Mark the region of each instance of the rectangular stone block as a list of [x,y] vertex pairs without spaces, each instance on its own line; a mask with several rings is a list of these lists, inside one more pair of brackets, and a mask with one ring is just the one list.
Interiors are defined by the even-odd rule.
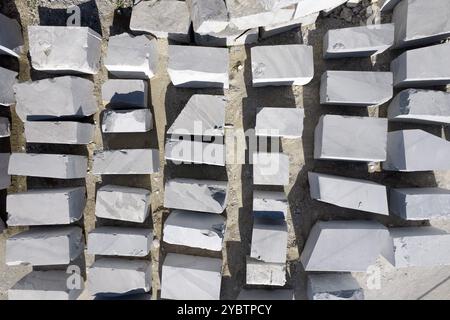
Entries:
[[196,44],[201,46],[216,47],[229,47],[243,45],[253,44],[258,42],[259,34],[259,28],[253,28],[245,30],[240,30],[235,27],[231,25],[228,25],[227,28],[220,32],[216,33],[212,33],[204,34],[194,33],[195,41]]
[[139,223],[143,223],[147,218],[150,212],[150,191],[139,188],[134,188],[110,185],[102,186],[97,192],[95,214],[99,218],[111,219],[114,220],[127,221]]
[[308,176],[311,198],[323,202],[332,204],[340,207],[363,211],[385,215],[389,215],[387,188],[380,184],[371,181],[316,173],[312,172],[308,172]]
[[59,225],[70,224],[81,219],[86,203],[86,191],[85,187],[79,187],[77,188],[45,189],[36,189],[21,193],[9,194],[7,198],[8,226]]
[[262,217],[266,217],[274,219],[286,219],[287,217],[289,204],[286,195],[282,192],[263,191],[259,191],[255,190],[253,193],[253,211],[255,216]]
[[0,55],[9,55],[18,58],[22,51],[24,43],[22,33],[21,27],[17,20],[10,18],[0,13]]
[[10,136],[10,123],[8,118],[4,117],[0,117],[0,138],[5,138]]
[[313,25],[316,21],[319,16],[319,11],[305,16],[299,16],[298,18],[294,18],[286,22],[273,24],[261,27],[260,30],[260,37],[263,39],[269,38],[269,37],[292,30],[296,28],[300,28],[302,26]]
[[281,287],[286,284],[286,263],[270,263],[264,262],[254,259],[247,257],[246,266],[246,284],[249,285],[279,286]]
[[88,244],[87,253],[92,255],[113,256],[138,257],[146,257],[150,252],[153,239],[153,232],[151,229],[143,228],[115,227],[98,227],[89,233],[88,238]]
[[26,265],[37,266],[60,265],[65,265],[69,264],[83,252],[84,244],[82,232],[81,228],[73,226],[65,226],[63,227],[37,227],[20,233],[10,237],[6,240],[6,264],[9,266]]
[[[15,103],[15,99],[13,87],[17,82],[17,77],[18,73],[4,68],[0,67],[0,106],[10,106]],[[0,46],[0,55],[1,53],[1,44]]]
[[394,24],[390,23],[386,24],[379,24],[330,30],[324,35],[323,54],[325,59],[359,57],[367,57],[380,54],[389,49],[394,44]]
[[196,33],[203,34],[217,33],[223,31],[228,25],[228,13],[226,5],[224,0],[211,0],[207,1],[199,0],[188,0],[188,5],[190,9],[191,18],[193,23],[193,28]]
[[229,77],[228,73],[229,63],[228,49],[222,48],[216,48],[192,46],[169,45],[169,53],[168,72],[173,85],[177,87],[198,88],[207,88],[211,87],[229,89]]
[[133,110],[130,109],[126,110],[105,110],[102,116],[102,133],[130,133],[149,132],[153,127],[153,117],[149,109],[139,109]]
[[252,74],[253,87],[274,86],[305,85],[311,81],[314,75],[313,52],[312,46],[302,45],[279,45],[275,46],[259,46],[251,48]]
[[309,300],[364,300],[364,291],[355,279],[350,273],[331,273],[329,274],[309,274],[307,277],[307,295]]
[[96,74],[100,67],[101,49],[102,37],[97,33],[88,27],[60,26],[29,26],[28,31],[29,44],[32,67],[37,70],[58,73],[64,73],[73,72],[91,74]]
[[76,289],[68,288],[67,284],[70,280],[71,274],[63,270],[52,270],[50,271],[32,271],[19,280],[13,287],[8,290],[8,300],[75,300],[79,297],[83,290],[84,284],[83,280],[80,283],[82,288]]
[[219,300],[220,296],[222,272],[222,259],[203,257],[169,253],[165,258],[162,268],[161,291],[161,298],[175,300]]
[[97,175],[111,175],[130,174],[135,175],[139,174],[144,175],[155,173],[159,171],[159,151],[152,149],[124,149],[120,150],[110,150],[98,151],[94,153],[94,158],[93,173]]
[[378,4],[382,12],[387,12],[393,10],[395,7],[401,0],[380,0]]
[[264,153],[261,152],[253,154],[253,183],[256,185],[276,185],[283,186],[289,184],[289,156],[285,154],[279,153]]
[[78,155],[58,154],[45,154],[23,153],[11,153],[8,169],[8,174],[11,175],[52,178],[61,179],[78,179],[85,178],[87,173],[87,157]]
[[249,289],[243,288],[236,299],[239,300],[245,300],[249,301],[252,300],[256,301],[277,300],[287,301],[290,300],[294,300],[294,291],[291,289],[263,289],[261,288]]
[[166,1],[148,2],[142,1],[133,6],[130,24],[130,30],[137,32],[144,32],[149,33],[158,38],[167,38],[175,41],[188,43],[190,39],[190,30],[191,20],[189,10],[185,1]]
[[58,144],[81,145],[88,145],[93,141],[94,135],[95,125],[89,123],[85,123],[68,121],[26,121],[24,125],[25,129],[25,136],[27,143],[41,143]]
[[152,279],[152,270],[150,261],[140,260],[133,260],[121,258],[98,258],[88,270],[88,290],[91,295],[100,296],[114,296],[128,294],[143,293],[151,291]]
[[188,136],[187,139],[177,140],[172,139],[167,141],[165,147],[165,159],[173,162],[176,164],[203,164],[219,166],[225,166],[226,151],[224,143],[217,143],[213,142],[211,143],[199,141],[190,141]]
[[178,210],[173,210],[167,219],[164,223],[163,237],[163,241],[170,244],[203,249],[214,251],[221,251],[224,235],[226,223],[224,217],[215,214]]
[[388,123],[387,119],[367,117],[356,117],[333,115],[326,115],[321,117],[315,131],[314,159],[327,160],[358,161],[367,162],[378,162],[386,160],[387,136]]
[[265,262],[274,263],[286,263],[287,245],[288,235],[287,224],[284,219],[276,219],[255,217],[253,227],[251,247],[251,252],[250,256],[255,259]]
[[431,46],[417,49],[409,50],[401,54],[401,55],[391,62],[391,70],[394,74],[394,86],[399,88],[410,87],[424,87],[446,85],[450,83],[450,61],[447,59],[450,54],[450,43],[445,43],[439,45]]
[[362,106],[367,106],[380,105],[390,100],[393,95],[393,75],[389,72],[375,72],[353,71],[327,71],[321,76],[320,99],[320,103],[327,105]]
[[388,133],[387,150],[387,158],[383,165],[383,169],[389,171],[402,171],[406,172],[425,171],[450,170],[450,163],[448,160],[450,156],[450,142],[425,131],[416,129],[417,130],[401,130]]
[[302,16],[308,15],[316,12],[323,11],[328,11],[333,9],[347,2],[347,0],[301,0],[297,5],[294,17],[296,18]]
[[148,87],[147,82],[140,80],[109,79],[102,85],[102,99],[105,106],[116,108],[118,107],[122,109],[131,108],[148,108]]
[[9,173],[8,175],[8,170],[10,155],[9,153],[0,153],[0,191],[9,187],[11,183],[11,179]]
[[391,212],[405,220],[426,220],[444,218],[448,218],[450,214],[450,191],[442,188],[399,188],[390,190],[390,201],[389,203]]
[[271,108],[265,107],[263,108],[258,108],[256,119],[256,126],[255,128],[257,136],[273,137],[296,138],[302,138],[304,115],[304,110],[297,108]]
[[109,38],[107,55],[104,64],[108,72],[115,76],[122,78],[147,79],[153,78],[156,72],[159,58],[156,39],[150,39],[144,35],[134,37],[126,32],[119,35],[113,36]]
[[87,117],[92,115],[97,112],[97,103],[94,97],[94,84],[89,80],[77,77],[69,76],[65,76],[56,78],[25,82],[14,85],[15,94],[17,99],[16,110],[18,116],[24,122],[28,120],[43,120],[67,117],[75,118]]

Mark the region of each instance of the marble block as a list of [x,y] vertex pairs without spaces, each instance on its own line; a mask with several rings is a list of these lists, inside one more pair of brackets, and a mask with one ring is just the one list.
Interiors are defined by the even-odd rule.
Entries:
[[282,287],[286,284],[286,263],[270,263],[261,261],[248,257],[247,256],[246,267],[246,285],[258,285]]
[[11,183],[11,179],[9,173],[8,175],[8,170],[10,155],[9,153],[0,153],[0,191],[9,187]]
[[283,186],[289,184],[289,156],[285,154],[281,153],[258,153],[253,153],[253,183],[257,185],[276,185]]
[[225,166],[226,151],[224,143],[209,143],[195,140],[193,141],[187,139],[176,140],[172,139],[167,141],[165,147],[165,159],[173,162],[176,164],[203,164],[219,166]]
[[286,263],[288,233],[286,220],[282,219],[276,219],[255,217],[253,227],[251,247],[251,252],[250,256],[255,259],[260,261],[272,263]]
[[307,295],[309,300],[364,300],[364,292],[356,280],[350,273],[331,273],[329,274],[309,274],[307,277]]
[[0,13],[0,55],[9,55],[18,58],[22,52],[24,43],[21,27],[17,20],[8,17]]
[[153,118],[152,114],[149,109],[139,109],[113,110],[105,110],[102,116],[102,133],[138,133],[149,132],[153,127]]
[[119,108],[123,109],[130,108],[148,108],[148,85],[146,81],[138,80],[109,79],[102,85],[102,99],[104,105],[113,108]]
[[304,110],[297,108],[271,108],[265,107],[263,108],[258,108],[256,119],[256,136],[274,137],[295,138],[302,138],[304,115]]
[[26,121],[24,125],[25,129],[25,138],[28,143],[40,143],[72,145],[88,145],[93,141],[94,135],[95,125],[89,123],[85,123],[68,121]]
[[[18,73],[4,68],[0,67],[0,106],[10,106],[15,103],[14,89],[13,88],[16,83],[17,83],[17,79]],[[0,54],[1,50],[0,48]]]
[[94,156],[93,173],[96,175],[123,175],[127,174],[132,175],[146,175],[158,172],[159,170],[159,151],[152,149],[124,149],[120,150],[113,150],[95,151]]

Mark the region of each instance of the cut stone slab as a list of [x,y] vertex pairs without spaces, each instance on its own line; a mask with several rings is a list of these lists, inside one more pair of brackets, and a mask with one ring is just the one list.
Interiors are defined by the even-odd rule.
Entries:
[[256,191],[256,189],[253,193],[253,211],[255,216],[272,218],[273,219],[286,219],[288,211],[289,204],[286,196],[283,192],[261,191]]
[[380,184],[370,181],[317,173],[312,172],[308,172],[308,177],[309,181],[311,198],[323,202],[332,204],[341,207],[385,215],[389,215],[387,188]]
[[149,39],[146,35],[137,36],[135,37],[127,33],[109,37],[108,48],[108,52],[104,64],[106,69],[113,75],[122,78],[149,79],[153,78],[157,69],[158,59],[159,59],[156,39]]
[[253,153],[253,183],[256,185],[276,185],[283,186],[289,184],[289,156],[285,154],[279,153],[258,153]]
[[393,10],[395,7],[401,0],[380,0],[378,4],[382,12],[387,12]]
[[450,265],[450,235],[444,231],[433,227],[405,227],[403,228],[395,228],[389,229],[393,243],[394,251],[394,259],[392,262],[395,268],[420,267],[431,267],[446,266]]
[[193,95],[167,132],[167,134],[183,136],[184,135],[209,136],[224,136],[225,128],[225,112],[227,101],[224,96],[208,95]]
[[8,170],[10,155],[9,153],[0,153],[0,190],[2,190],[8,188],[11,184],[11,179],[9,173],[8,175]]
[[211,0],[207,1],[201,0],[188,0],[189,4],[191,17],[193,24],[193,28],[196,33],[204,34],[217,33],[223,31],[228,25],[228,13],[226,5],[224,0]]
[[[0,106],[10,106],[15,103],[15,100],[13,87],[17,83],[17,79],[18,73],[4,68],[0,67]],[[0,46],[0,54],[1,52],[1,44]]]
[[295,138],[302,138],[304,115],[304,110],[296,108],[271,108],[265,107],[263,108],[258,108],[256,119],[256,136],[274,137]]
[[275,46],[259,46],[251,48],[252,79],[254,87],[275,86],[306,85],[312,80],[314,75],[313,52],[312,46],[302,45],[279,45]]
[[100,188],[97,192],[95,213],[96,217],[115,220],[135,222],[138,223],[143,223],[147,218],[150,212],[150,191],[145,189],[125,187],[112,185],[107,185]]
[[93,173],[96,175],[121,175],[125,174],[136,175],[146,175],[158,172],[159,170],[159,151],[152,149],[123,149],[121,150],[112,150],[98,151],[94,153],[94,158]]
[[450,2],[446,0],[435,0],[431,1],[423,0],[406,0],[400,2],[395,8],[393,13],[392,20],[395,24],[395,48],[402,48],[416,46],[422,46],[432,44],[444,40],[450,36]]
[[366,272],[368,267],[374,264],[377,259],[381,254],[386,255],[389,243],[389,231],[382,225],[374,221],[364,221],[354,220],[352,221],[319,221],[312,228],[304,249],[301,255],[300,260],[306,271],[343,272]]
[[305,16],[301,16],[292,19],[286,22],[273,24],[261,27],[260,30],[260,35],[262,39],[265,39],[278,34],[283,33],[302,26],[313,25],[316,21],[320,13],[316,12]]
[[347,0],[303,0],[298,2],[294,16],[294,18],[311,14],[316,12],[323,11],[328,11],[333,9],[347,2]]
[[294,291],[290,289],[246,289],[242,289],[237,298],[237,300],[248,300],[246,301],[252,300],[256,301],[277,300],[283,300],[287,301],[290,300],[294,300]]
[[97,103],[94,96],[94,85],[92,81],[78,77],[68,76],[61,77],[17,84],[14,87],[17,102],[16,107],[16,111],[20,119],[24,122],[28,120],[43,120],[64,117],[74,117],[78,118],[90,116],[97,112]]
[[141,228],[115,227],[98,227],[89,233],[88,238],[88,244],[87,253],[92,255],[113,256],[138,257],[146,257],[150,252],[153,239],[153,232],[151,229]]
[[92,74],[96,74],[100,67],[102,37],[97,33],[88,27],[44,26],[28,26],[29,45],[32,67],[37,70],[58,73],[65,73],[70,72]]
[[224,235],[226,222],[224,217],[215,214],[194,212],[181,210],[173,210],[167,219],[164,224],[163,237],[163,241],[170,244],[203,249],[214,251],[221,251]]
[[79,187],[77,188],[45,189],[40,189],[30,190],[26,192],[10,194],[7,197],[8,226],[27,226],[50,225],[59,225],[70,224],[81,219],[86,203],[86,191],[85,187]]
[[251,247],[251,257],[260,261],[272,263],[286,263],[287,245],[288,235],[287,224],[284,219],[275,219],[255,217],[253,227]]
[[148,86],[146,81],[140,80],[109,79],[102,85],[102,99],[105,106],[114,107],[112,108],[119,107],[123,109],[128,108],[148,108]]
[[445,43],[439,45],[431,46],[407,51],[402,54],[391,62],[391,70],[394,74],[394,86],[401,88],[406,87],[414,87],[435,86],[446,85],[450,83],[450,62],[447,57],[450,56],[450,43]]
[[411,89],[407,89],[400,92],[391,102],[388,109],[388,119],[391,121],[439,124],[450,124],[450,93],[440,91]]
[[65,227],[37,227],[17,234],[7,239],[6,244],[6,263],[9,266],[26,265],[36,266],[57,265],[65,265],[69,264],[83,252],[84,248],[84,242],[81,228],[73,226]]
[[222,259],[169,253],[165,258],[162,268],[161,295],[161,299],[184,300],[220,300]]
[[8,55],[13,56],[18,58],[22,51],[24,43],[22,33],[21,27],[17,20],[8,18],[8,17],[0,13],[0,55]]
[[286,283],[286,263],[270,263],[264,262],[254,259],[247,257],[246,266],[246,285],[255,285],[278,286],[284,286]]
[[149,132],[153,127],[153,118],[152,114],[149,109],[138,109],[134,110],[129,109],[125,110],[105,110],[102,117],[102,133],[130,133]]
[[224,48],[217,48],[193,46],[169,45],[169,53],[168,72],[173,85],[177,87],[198,88],[220,88],[229,89],[229,77],[228,73],[229,59],[228,49]]
[[223,213],[226,207],[228,190],[228,182],[224,181],[201,180],[177,178],[168,181],[165,186],[164,205],[167,208],[204,212],[209,212],[219,214]]
[[176,140],[168,140],[165,146],[165,159],[173,162],[176,164],[203,164],[219,166],[225,166],[225,159],[226,155],[225,146],[223,143],[209,143],[195,140],[193,141],[188,139]]
[[314,158],[324,160],[360,161],[365,162],[378,162],[386,160],[388,119],[368,117],[354,117],[334,115],[323,115],[320,119],[315,131],[315,135]]
[[422,130],[401,130],[388,133],[387,152],[387,160],[383,164],[383,169],[389,171],[402,171],[406,172],[425,171],[450,170],[450,163],[448,160],[450,156],[450,142],[427,132]]
[[383,53],[393,45],[394,41],[394,24],[380,24],[330,30],[324,35],[323,53],[325,59],[338,58],[367,57]]
[[367,106],[380,105],[390,100],[393,96],[393,74],[390,72],[375,72],[353,71],[327,71],[321,76],[320,99],[320,103],[327,105],[362,106]]
[[87,123],[64,121],[26,121],[24,125],[25,129],[25,137],[27,143],[42,143],[57,144],[80,145],[88,145],[93,141],[94,135],[95,125]]
[[364,291],[350,273],[332,273],[330,274],[309,274],[307,277],[307,295],[309,300],[364,300]]
[[32,271],[19,280],[12,288],[8,290],[8,300],[75,300],[79,297],[83,290],[84,283],[81,280],[81,289],[69,289],[67,285],[68,281],[70,281],[71,274],[61,270],[53,270],[49,271]]
[[449,218],[450,214],[450,190],[439,188],[399,188],[399,189],[390,189],[390,208],[391,212],[405,220],[426,220],[444,218]]
[[87,157],[78,155],[58,154],[45,154],[23,153],[13,153],[11,155],[8,169],[8,173],[11,175],[52,178],[61,179],[76,179],[85,178],[87,173]]
[[190,30],[191,20],[189,10],[185,1],[168,1],[146,2],[143,1],[138,3],[133,7],[130,24],[130,29],[135,32],[146,32],[151,34],[158,38],[166,38],[180,42],[188,43],[190,39]]
[[9,119],[4,117],[0,117],[0,138],[10,137],[10,124]]
[[102,296],[100,295],[109,296],[149,292],[151,290],[152,278],[152,269],[150,261],[140,260],[133,260],[121,258],[101,258],[96,260],[88,270],[88,290],[91,295]]
[[259,38],[259,28],[253,28],[245,30],[240,30],[230,25],[226,29],[220,32],[216,33],[212,33],[204,34],[194,33],[195,43],[201,46],[225,47],[229,47],[257,43]]

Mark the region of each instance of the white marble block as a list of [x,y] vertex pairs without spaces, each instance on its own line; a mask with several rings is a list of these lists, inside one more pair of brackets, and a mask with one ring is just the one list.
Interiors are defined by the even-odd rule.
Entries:
[[326,115],[321,117],[315,131],[314,158],[324,160],[363,161],[364,162],[378,162],[386,160],[387,133],[388,121],[385,119],[369,117],[356,117],[333,115]]
[[76,117],[78,118],[90,116],[97,112],[97,103],[94,96],[94,85],[92,81],[83,78],[70,76],[60,77],[40,80],[32,82],[31,81],[18,84],[14,86],[15,95],[17,100],[16,111],[20,119],[24,122],[28,120],[42,120],[63,117]]
[[226,5],[224,0],[211,0],[207,1],[201,0],[189,0],[188,2],[189,4],[193,26],[194,31],[201,34],[217,33],[223,31],[228,25],[228,13]]
[[285,154],[281,153],[264,153],[261,152],[253,154],[253,183],[256,185],[276,185],[283,186],[289,184],[289,156]]
[[97,192],[95,213],[96,217],[115,220],[135,222],[138,223],[143,223],[147,218],[150,212],[150,191],[140,188],[134,188],[111,185],[107,185],[100,188]]
[[303,0],[298,2],[294,16],[294,18],[311,14],[316,12],[323,11],[329,11],[343,4],[349,0]]
[[37,70],[58,73],[66,73],[70,72],[92,74],[96,74],[100,67],[101,50],[102,38],[99,34],[87,27],[57,26],[28,26],[28,32],[29,44],[32,67]]
[[304,110],[297,108],[271,108],[265,107],[263,108],[258,108],[256,119],[256,136],[274,137],[295,138],[302,138],[304,115]]
[[149,109],[128,109],[124,110],[105,110],[102,117],[102,133],[136,133],[149,132],[153,127],[153,118],[152,114]]
[[308,177],[310,188],[310,192],[311,198],[323,202],[332,204],[340,207],[380,214],[385,215],[389,214],[387,191],[386,187],[380,184],[371,181],[331,175],[311,172],[308,172]]
[[125,174],[140,175],[138,174],[145,175],[155,173],[159,171],[159,151],[152,149],[124,149],[120,150],[110,150],[98,151],[94,153],[94,158],[93,173],[96,175],[121,175]]
[[302,45],[278,45],[276,46],[259,46],[251,48],[252,81],[254,87],[273,86],[283,86],[298,85],[300,86],[308,84],[313,78],[314,74],[313,51],[312,46]]
[[8,175],[8,170],[10,155],[9,153],[0,153],[0,191],[9,187],[11,183],[11,179],[9,173]]
[[[17,82],[17,77],[18,73],[4,68],[0,67],[0,106],[10,106],[15,103],[15,99],[13,87]],[[0,54],[1,50],[0,48]]]
[[253,227],[251,247],[251,252],[250,256],[255,259],[260,261],[272,263],[286,263],[287,245],[288,237],[287,222],[283,219],[276,219],[255,217]]
[[255,190],[253,193],[253,211],[255,216],[259,216],[268,217],[276,219],[286,219],[287,217],[289,205],[286,195],[282,192],[264,191],[259,191]]
[[148,85],[146,81],[142,80],[133,80],[129,79],[125,80],[121,79],[108,79],[102,86],[102,99],[105,106],[124,109],[129,108],[148,108]]
[[193,211],[208,212],[220,214],[225,210],[227,202],[228,186],[228,182],[224,181],[201,180],[178,178],[166,181],[164,199],[164,206],[167,208],[177,209]]
[[65,226],[63,227],[37,227],[17,234],[8,238],[6,242],[6,263],[8,266],[27,265],[36,266],[59,265],[65,265],[69,264],[83,252],[84,244],[82,232],[81,228],[73,226]]
[[247,257],[246,264],[246,284],[249,285],[279,286],[280,287],[286,285],[286,263],[270,263],[261,261]]
[[379,6],[382,12],[387,12],[393,10],[395,7],[401,0],[379,0],[378,3]]
[[216,47],[230,47],[235,46],[252,44],[258,42],[259,36],[259,28],[253,28],[246,30],[240,30],[235,27],[229,24],[226,29],[220,32],[216,33],[212,33],[204,34],[194,33],[195,43],[201,46]]
[[169,53],[168,72],[173,85],[177,87],[198,88],[220,88],[229,89],[229,76],[228,72],[229,64],[229,53],[227,48],[217,48],[193,46],[169,45]]
[[150,252],[153,239],[153,232],[151,229],[143,228],[115,227],[98,227],[89,233],[88,238],[88,242],[87,253],[92,255],[113,256],[138,257],[146,257]]
[[307,295],[309,300],[364,300],[364,291],[353,276],[349,273],[331,273],[327,274],[309,274],[307,277]]
[[320,13],[316,12],[305,16],[301,16],[297,18],[294,18],[286,22],[278,23],[273,24],[261,27],[260,30],[260,35],[261,39],[265,39],[275,35],[289,31],[299,27],[311,25],[315,24],[315,23],[318,18]]
[[425,131],[416,129],[410,130],[401,130],[388,133],[387,152],[387,158],[383,165],[383,169],[389,171],[403,171],[407,172],[424,171],[450,170],[450,163],[448,160],[450,156],[450,142]]
[[222,272],[222,259],[203,257],[169,253],[165,258],[162,268],[161,291],[161,298],[175,300],[219,300],[220,296]]
[[104,64],[106,69],[113,75],[122,78],[150,79],[153,78],[156,72],[159,58],[156,39],[149,39],[146,35],[137,36],[135,37],[127,33],[109,37],[108,48],[108,52]]
[[219,215],[214,214],[179,210],[173,210],[167,219],[164,223],[163,236],[163,241],[170,244],[203,249],[214,251],[221,251],[225,228],[225,218]]
[[25,129],[25,138],[28,143],[42,143],[57,144],[80,145],[88,145],[93,141],[94,135],[95,125],[89,123],[85,123],[68,121],[26,121],[24,125]]
[[81,219],[86,203],[86,191],[85,187],[78,187],[76,188],[46,189],[36,189],[21,193],[9,194],[7,198],[8,226],[14,226],[54,225],[59,225],[70,224]]
[[9,55],[18,58],[22,51],[24,43],[21,27],[17,20],[8,17],[0,13],[0,55]]
[[4,117],[0,117],[0,138],[5,138],[10,136],[10,123],[8,118]]
[[173,162],[176,164],[203,164],[219,166],[225,166],[225,159],[226,155],[225,146],[223,143],[209,143],[195,140],[193,141],[189,138],[177,140],[172,139],[167,141],[165,147],[165,159]]

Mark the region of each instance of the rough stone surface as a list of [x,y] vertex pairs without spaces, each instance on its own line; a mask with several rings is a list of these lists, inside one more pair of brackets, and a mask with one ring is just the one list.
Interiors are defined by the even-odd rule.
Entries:
[[[18,73],[4,68],[0,67],[0,106],[9,106],[15,103],[14,91],[13,88],[17,81],[17,77]],[[1,48],[1,44],[0,47]]]
[[8,118],[4,117],[0,117],[0,138],[5,138],[10,136],[10,123]]
[[15,266],[23,264],[35,266],[56,265],[67,265],[81,254],[84,248],[84,242],[81,228],[73,226],[65,227],[37,227],[17,234],[7,239],[6,246],[6,264],[10,266]]
[[87,145],[93,141],[95,127],[93,124],[87,123],[64,121],[26,121],[24,126],[25,128],[25,138],[28,143],[45,143],[58,144],[81,145]]
[[221,251],[225,230],[225,218],[221,216],[213,214],[178,210],[173,210],[167,219],[164,224],[163,237],[163,241],[170,244],[216,251]]
[[164,205],[167,208],[214,213],[221,214],[225,209],[227,203],[228,183],[224,181],[199,180],[178,178],[167,181],[165,186]]
[[366,180],[356,179],[338,176],[309,172],[308,177],[310,188],[310,192],[311,198],[319,201],[329,203],[341,207],[385,215],[389,214],[387,191],[386,187],[380,184]]
[[259,191],[255,190],[253,193],[253,211],[255,216],[259,216],[268,217],[275,219],[286,219],[288,211],[289,204],[286,196],[283,192],[263,191]]
[[216,48],[192,46],[169,45],[169,53],[168,72],[173,85],[178,87],[199,88],[207,88],[211,87],[228,89],[229,85],[229,77],[228,73],[229,59],[229,54],[228,49],[222,48]]
[[265,262],[274,263],[285,263],[286,261],[287,243],[288,233],[286,221],[283,219],[275,219],[255,217],[253,227],[251,247],[251,252],[250,256],[255,259]]
[[333,160],[355,161],[372,162],[386,161],[387,127],[388,123],[386,119],[366,117],[354,117],[334,115],[326,115],[321,117],[315,131],[314,159]]
[[304,110],[297,108],[271,108],[265,107],[260,109],[259,107],[256,118],[256,126],[255,128],[257,136],[275,137],[294,138],[298,138],[302,137],[304,116]]
[[230,47],[235,46],[252,44],[258,42],[259,34],[259,28],[254,28],[246,30],[240,30],[233,27],[229,25],[226,29],[220,32],[216,33],[212,33],[204,34],[194,33],[195,40],[196,44],[203,46],[224,47]]
[[156,39],[150,39],[144,35],[135,37],[127,33],[109,37],[108,48],[108,52],[104,62],[106,69],[113,75],[122,78],[150,79],[155,75],[159,58]]
[[146,81],[140,80],[109,79],[102,85],[102,99],[105,106],[113,107],[114,108],[119,107],[123,109],[128,108],[148,108],[148,85]]
[[176,140],[172,139],[167,141],[165,147],[165,159],[170,160],[176,164],[204,164],[220,166],[225,166],[225,155],[226,157],[225,146],[223,143],[209,143],[195,140],[193,141],[188,139]]
[[363,290],[358,283],[355,278],[354,279],[350,273],[332,273],[330,274],[311,274],[307,276],[307,294],[309,300],[364,300],[364,294]]
[[86,191],[85,187],[79,187],[77,188],[47,189],[36,189],[21,193],[9,194],[7,198],[8,226],[14,226],[54,225],[59,225],[70,224],[81,219],[86,203]]
[[260,289],[262,288],[254,289],[249,289],[243,288],[236,299],[239,300],[248,300],[246,301],[253,300],[257,301],[274,300],[294,300],[294,291],[290,289]]
[[260,46],[251,48],[251,58],[253,87],[270,86],[306,85],[312,80],[314,75],[313,50],[312,46],[302,45],[280,45],[276,46]]
[[104,111],[102,119],[102,133],[133,133],[146,132],[150,131],[153,127],[153,117],[149,109],[138,109],[134,110],[129,109],[125,110],[108,110]]
[[189,0],[190,11],[193,24],[193,28],[195,32],[202,34],[217,33],[223,31],[228,25],[228,12],[224,0],[211,0],[207,1],[201,0]]
[[254,259],[247,257],[246,266],[246,284],[249,285],[281,286],[284,286],[286,283],[286,263],[270,263],[264,262]]
[[22,51],[24,43],[22,34],[22,30],[20,25],[15,19],[11,19],[3,14],[0,14],[0,55],[8,55],[13,56],[18,58]]
[[9,153],[0,153],[0,191],[9,187],[11,183],[11,179],[9,174],[8,173],[8,167],[9,163],[10,155]]
[[100,68],[101,48],[102,37],[99,34],[87,27],[44,26],[28,26],[28,33],[31,61],[34,69],[42,71],[48,71],[58,73],[65,73],[70,72],[92,74],[96,74]]
[[155,173],[159,171],[159,154],[158,150],[148,149],[124,149],[122,150],[112,150],[98,151],[94,153],[94,158],[93,173],[97,175],[110,175],[129,174],[138,175],[140,174],[145,175]]
[[305,16],[316,12],[334,9],[335,8],[345,3],[348,0],[304,0],[299,2],[295,10],[294,18],[301,16]]
[[150,191],[144,189],[110,185],[107,185],[100,188],[97,192],[95,215],[100,218],[133,222],[142,223],[147,219],[150,211]]
[[16,111],[18,115],[23,122],[27,120],[42,120],[63,117],[85,117],[90,116],[97,112],[97,103],[94,97],[94,84],[89,80],[77,77],[69,76],[40,80],[39,81],[19,83],[14,86],[17,102],[16,107]]
[[289,184],[289,156],[281,153],[264,153],[260,152],[253,154],[253,183],[256,185],[276,185],[283,186]]
[[11,155],[8,169],[8,173],[12,175],[53,178],[62,179],[74,179],[85,178],[87,173],[87,157],[78,155],[58,154],[43,154],[21,153],[13,153]]
[[162,268],[161,291],[161,299],[184,300],[220,300],[221,282],[222,278],[221,274],[222,266],[222,259],[203,257],[169,253],[165,258]]

